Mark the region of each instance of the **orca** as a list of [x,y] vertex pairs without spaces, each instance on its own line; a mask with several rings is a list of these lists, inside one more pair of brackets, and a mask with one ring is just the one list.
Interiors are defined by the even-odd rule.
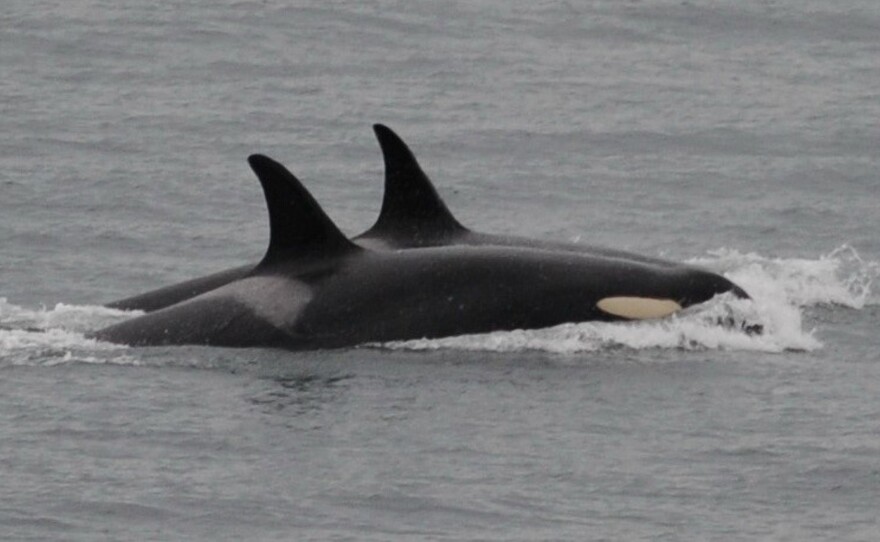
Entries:
[[[679,265],[662,259],[643,256],[620,250],[577,243],[570,243],[481,233],[470,230],[461,224],[450,211],[409,147],[394,131],[382,124],[375,124],[373,128],[382,152],[385,168],[384,194],[380,215],[373,226],[353,239],[357,245],[378,250],[457,245],[525,247],[565,251],[631,260],[665,266]],[[189,280],[108,303],[104,306],[124,310],[153,311],[178,303],[242,278],[255,269],[256,264],[248,264]]]
[[188,344],[233,347],[272,347],[300,350],[349,347],[369,343],[450,336],[504,330],[541,328],[569,322],[630,320],[662,317],[728,292],[737,297],[748,297],[744,291],[723,276],[689,266],[673,266],[597,255],[514,246],[482,245],[427,246],[402,250],[376,250],[363,247],[346,238],[297,179],[282,164],[259,154],[248,159],[262,186],[268,208],[270,231],[269,245],[263,260],[243,277],[182,302],[99,330],[91,336],[100,340],[137,346],[180,345]]

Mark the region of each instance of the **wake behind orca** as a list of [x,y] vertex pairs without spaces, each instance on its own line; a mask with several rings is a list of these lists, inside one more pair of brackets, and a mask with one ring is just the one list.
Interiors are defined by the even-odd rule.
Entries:
[[[388,127],[376,123],[374,130],[382,151],[385,167],[384,197],[379,217],[371,228],[352,239],[358,246],[379,250],[455,245],[525,247],[578,253],[674,267],[676,263],[619,250],[576,243],[558,242],[475,232],[465,227],[455,218],[439,195],[432,181],[424,172],[414,154],[402,139]],[[256,268],[256,264],[249,264],[200,277],[108,303],[107,307],[128,310],[154,311],[196,296],[245,277]]]
[[746,298],[745,292],[725,278],[701,269],[566,251],[557,251],[515,246],[481,246],[455,245],[379,251],[361,247],[345,237],[301,184],[284,166],[266,157],[255,154],[248,159],[262,185],[269,210],[270,243],[262,261],[243,277],[190,299],[98,331],[93,336],[101,340],[138,346],[195,344],[236,347],[281,347],[295,350],[346,347],[360,344],[508,330],[541,328],[569,322],[622,320],[661,317],[727,292]]

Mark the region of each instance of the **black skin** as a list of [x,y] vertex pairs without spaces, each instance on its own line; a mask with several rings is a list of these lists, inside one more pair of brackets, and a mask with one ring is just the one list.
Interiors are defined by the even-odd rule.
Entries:
[[[450,336],[501,330],[542,328],[568,322],[620,320],[596,307],[597,302],[606,297],[633,296],[674,300],[684,307],[704,302],[721,293],[739,291],[730,281],[712,273],[686,267],[673,268],[614,259],[509,247],[440,247],[391,252],[379,252],[359,249],[326,259],[301,260],[264,266],[244,280],[233,282],[206,295],[97,331],[97,339],[139,346],[194,344],[235,347],[277,347],[295,350],[347,347],[365,343]],[[266,303],[289,307],[295,316],[281,324],[263,315]],[[304,288],[287,288],[286,283],[299,284]]]
[[[389,128],[377,124],[373,127],[382,149],[385,166],[385,186],[382,210],[376,224],[368,230],[352,239],[357,245],[377,250],[392,250],[410,248],[457,245],[523,247],[607,257],[677,268],[677,263],[618,250],[577,243],[569,243],[474,232],[461,225],[448,209],[430,179],[423,171],[409,147]],[[126,310],[154,311],[194,297],[245,277],[256,269],[255,263],[225,270],[108,303],[107,307]]]

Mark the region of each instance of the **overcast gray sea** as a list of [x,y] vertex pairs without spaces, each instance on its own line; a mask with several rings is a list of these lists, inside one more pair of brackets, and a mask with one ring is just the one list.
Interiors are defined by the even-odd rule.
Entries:
[[[835,2],[794,0],[370,2],[195,1],[186,3],[6,0],[0,20],[0,540],[877,540],[880,487],[880,4],[872,0]],[[133,315],[99,307],[105,302],[261,258],[269,237],[264,200],[245,157],[259,151],[287,164],[349,235],[371,226],[381,203],[383,164],[370,126],[387,123],[409,143],[456,217],[477,231],[597,244],[703,265],[743,285],[753,303],[717,304],[672,319],[634,324],[590,324],[307,353],[211,348],[126,348],[87,340],[83,333]],[[764,324],[765,334],[753,337],[712,323],[728,313]]]

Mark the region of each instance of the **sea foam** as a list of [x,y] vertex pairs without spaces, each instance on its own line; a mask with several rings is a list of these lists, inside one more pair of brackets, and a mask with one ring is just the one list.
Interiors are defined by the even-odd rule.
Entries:
[[131,317],[133,313],[96,306],[80,306],[58,303],[52,308],[29,309],[8,302],[6,298],[0,297],[0,366],[54,365],[68,362],[97,363],[138,364],[136,359],[124,353],[125,347],[97,341],[86,337],[84,332]]

